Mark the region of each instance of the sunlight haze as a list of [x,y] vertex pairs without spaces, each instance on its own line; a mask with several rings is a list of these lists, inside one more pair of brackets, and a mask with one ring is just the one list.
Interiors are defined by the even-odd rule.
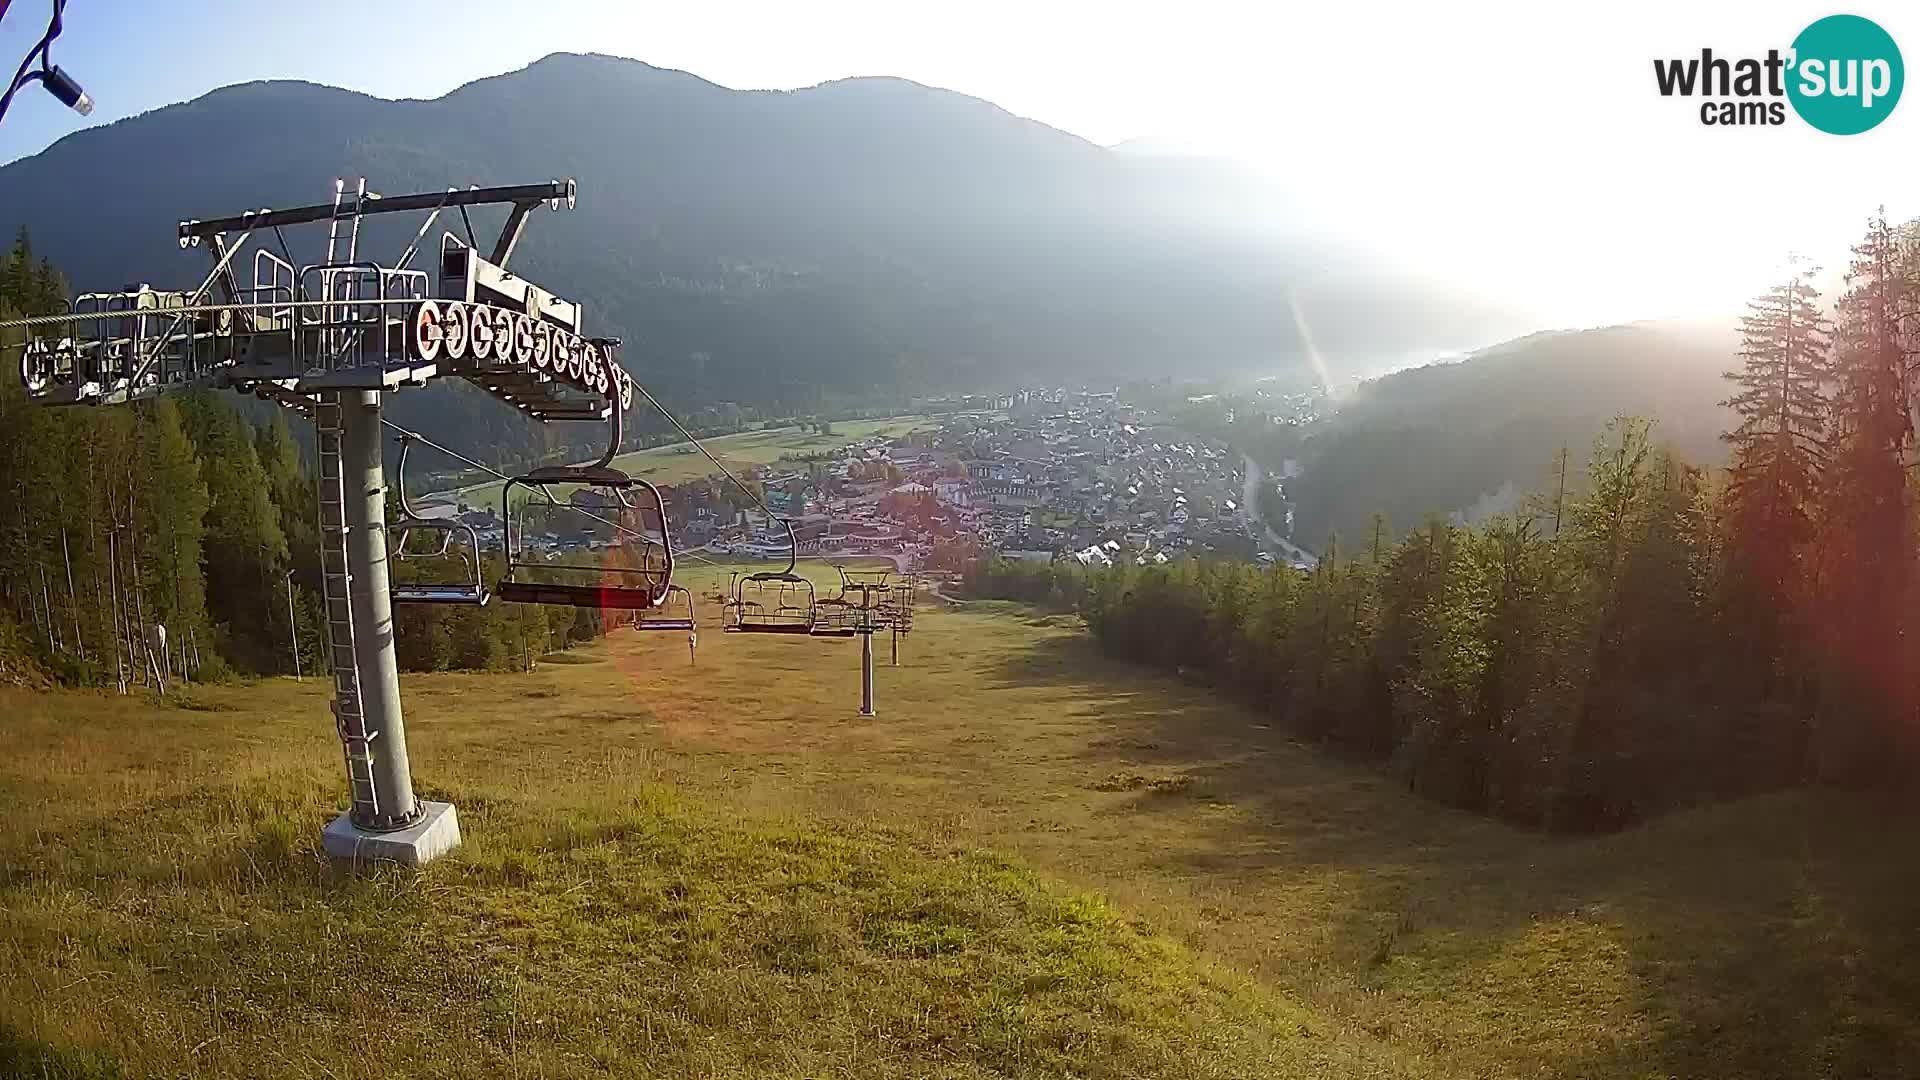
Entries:
[[[1409,271],[1462,285],[1533,314],[1543,325],[1576,326],[1652,317],[1727,314],[1768,282],[1784,251],[1802,251],[1835,272],[1868,212],[1901,192],[1873,188],[1871,178],[1908,161],[1920,114],[1910,105],[1864,136],[1828,137],[1802,125],[1726,130],[1701,127],[1687,102],[1657,96],[1650,60],[1711,47],[1730,55],[1782,45],[1827,9],[1792,3],[1618,4],[1599,10],[1536,4],[1485,5],[1470,11],[1413,5],[1187,4],[1174,9],[1079,3],[981,3],[960,10],[861,2],[810,10],[788,4],[679,5],[594,1],[567,6],[569,18],[527,18],[525,4],[400,5],[382,11],[380,34],[344,32],[325,8],[286,8],[263,20],[260,6],[225,0],[196,5],[192,21],[148,3],[73,2],[55,59],[83,81],[98,103],[94,126],[241,81],[291,77],[392,97],[436,97],[466,82],[523,66],[552,51],[604,52],[680,69],[733,88],[795,88],[852,76],[893,75],[973,95],[1096,142],[1237,158],[1271,178],[1276,214],[1389,258]],[[74,128],[77,118],[43,94],[23,95],[0,138],[0,161],[32,153]],[[17,0],[0,26],[0,52],[19,53],[44,24],[43,4]],[[1897,40],[1916,41],[1920,23],[1903,4],[1868,10]],[[1887,207],[1895,217],[1916,211],[1911,199]]]
[[1920,1078],[1920,468],[1920,101],[1900,103],[1920,39],[1916,0],[1524,2],[407,0],[0,0],[0,53],[24,60],[0,129],[0,1078],[697,1077],[764,1080]]

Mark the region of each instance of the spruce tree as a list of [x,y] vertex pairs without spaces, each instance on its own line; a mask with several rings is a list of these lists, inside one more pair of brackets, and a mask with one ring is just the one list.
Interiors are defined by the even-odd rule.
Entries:
[[1729,526],[1729,568],[1739,581],[1730,603],[1730,630],[1737,634],[1754,693],[1765,700],[1774,697],[1791,664],[1787,651],[1796,604],[1806,591],[1801,556],[1813,534],[1818,490],[1829,453],[1829,328],[1811,281],[1816,269],[1798,265],[1788,279],[1750,302],[1742,323],[1742,369],[1725,374],[1740,389],[1724,403],[1740,417],[1736,426],[1722,436],[1731,448],[1725,491]]
[[218,398],[196,394],[186,400],[182,409],[201,454],[209,499],[205,536],[207,600],[210,617],[222,629],[223,651],[253,670],[276,671],[291,667],[282,580],[289,552],[266,476],[246,422]]
[[1899,776],[1901,750],[1909,755],[1915,696],[1908,664],[1914,659],[1905,636],[1905,617],[1914,599],[1914,535],[1907,472],[1915,442],[1908,390],[1919,345],[1913,313],[1920,309],[1915,237],[1878,216],[1853,252],[1845,291],[1837,305],[1835,341],[1835,449],[1825,507],[1830,534],[1823,553],[1823,679],[1819,749],[1821,771],[1833,780],[1868,781]]
[[204,524],[209,501],[201,463],[173,402],[162,399],[140,409],[137,447],[148,506],[143,518],[144,534],[141,545],[148,563],[142,580],[152,620],[167,627],[170,652],[185,643],[202,639],[206,634],[205,581],[203,571]]

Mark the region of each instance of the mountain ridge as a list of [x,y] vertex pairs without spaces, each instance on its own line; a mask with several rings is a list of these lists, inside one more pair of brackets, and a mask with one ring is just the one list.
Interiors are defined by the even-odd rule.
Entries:
[[1305,472],[1288,486],[1296,509],[1296,541],[1313,547],[1335,532],[1347,537],[1363,535],[1374,512],[1384,513],[1397,531],[1415,528],[1429,515],[1463,512],[1503,491],[1530,493],[1545,485],[1556,454],[1564,447],[1576,482],[1593,440],[1614,415],[1641,415],[1655,420],[1654,440],[1674,447],[1691,464],[1712,465],[1725,459],[1720,435],[1735,419],[1722,403],[1729,393],[1722,373],[1737,365],[1738,329],[1731,318],[1723,329],[1688,320],[1651,320],[1582,329],[1539,331],[1477,350],[1466,357],[1404,370],[1364,382],[1295,447]]
[[[80,289],[194,285],[205,271],[204,252],[180,253],[172,229],[177,220],[323,201],[328,177],[361,175],[385,193],[573,176],[581,183],[577,211],[538,217],[515,257],[515,269],[584,305],[591,330],[625,338],[627,366],[655,389],[688,406],[732,399],[774,413],[819,411],[923,393],[1190,371],[1287,370],[1307,355],[1288,297],[1311,319],[1316,346],[1337,358],[1488,339],[1525,322],[1455,286],[1437,286],[1313,239],[1306,224],[1276,231],[1258,223],[1264,193],[1245,176],[1190,162],[1137,161],[969,95],[882,75],[832,81],[790,91],[733,90],[688,73],[603,54],[555,53],[515,71],[470,81],[437,98],[394,100],[295,79],[241,84],[64,138],[41,153],[0,168],[0,228],[23,226]],[[368,251],[398,251],[415,224],[370,220]],[[294,262],[317,262],[319,251],[289,231]],[[474,213],[476,231],[499,220]]]

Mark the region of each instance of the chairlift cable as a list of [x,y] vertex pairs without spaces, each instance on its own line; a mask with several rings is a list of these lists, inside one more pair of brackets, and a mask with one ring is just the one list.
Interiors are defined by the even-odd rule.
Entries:
[[682,437],[702,453],[716,468],[754,501],[769,516],[775,516],[769,507],[749,488],[741,481],[716,457],[668,410],[647,390],[644,384],[636,382],[636,387],[651,405],[662,414]]

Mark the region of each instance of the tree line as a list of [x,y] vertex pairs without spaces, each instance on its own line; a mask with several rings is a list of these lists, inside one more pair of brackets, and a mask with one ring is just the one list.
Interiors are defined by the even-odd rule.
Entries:
[[[9,510],[0,516],[0,675],[36,672],[73,685],[126,685],[172,677],[215,680],[237,674],[323,673],[329,664],[320,588],[317,512],[311,472],[281,410],[256,426],[219,393],[188,394],[111,408],[46,408],[30,403],[14,379],[0,380],[0,489]],[[492,604],[472,611],[397,609],[401,665],[412,670],[524,667],[547,652],[601,633],[598,612],[520,610],[521,606]],[[0,318],[64,311],[67,285],[57,269],[35,255],[24,230],[0,263]],[[11,355],[22,334],[0,330],[0,353]],[[147,629],[155,623],[166,628],[164,649]]]
[[1584,484],[1533,498],[1522,510],[1471,529],[1435,519],[1395,542],[1380,518],[1358,546],[1331,540],[1313,571],[1196,560],[1089,571],[1073,563],[978,562],[967,575],[969,592],[1079,610],[1103,652],[1217,685],[1281,719],[1302,736],[1383,766],[1418,794],[1517,822],[1560,831],[1617,827],[1674,806],[1796,784],[1896,785],[1920,762],[1915,517],[1911,375],[1920,350],[1920,233],[1876,219],[1854,251],[1842,297],[1824,309],[1804,265],[1748,306],[1732,388],[1728,467],[1702,470],[1658,443],[1649,420],[1616,418],[1593,445]]

